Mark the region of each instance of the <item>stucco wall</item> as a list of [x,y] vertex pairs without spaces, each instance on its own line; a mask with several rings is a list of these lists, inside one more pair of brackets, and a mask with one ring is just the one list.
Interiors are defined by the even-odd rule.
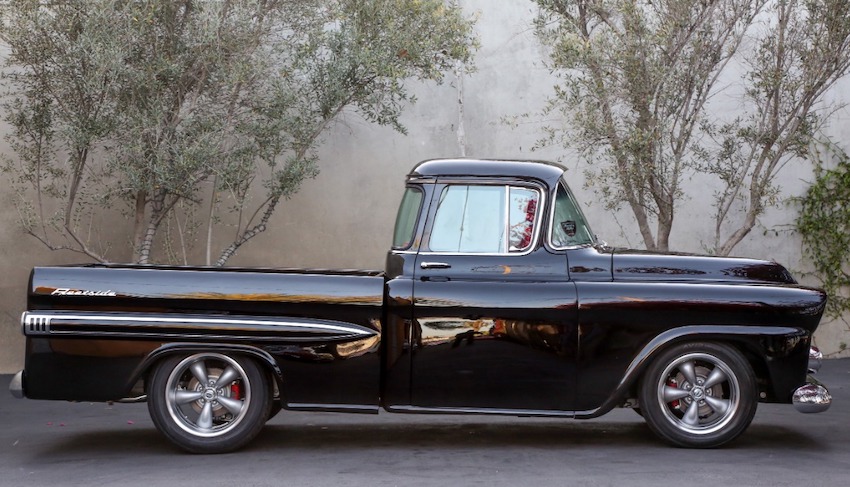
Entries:
[[[413,85],[419,102],[407,110],[402,120],[410,131],[406,137],[386,128],[369,125],[354,113],[345,114],[327,135],[321,151],[321,175],[304,184],[300,192],[280,206],[267,232],[256,238],[229,262],[233,265],[285,267],[382,268],[405,173],[417,162],[429,158],[457,156],[515,158],[560,159],[572,171],[571,183],[583,204],[594,231],[612,245],[640,247],[641,242],[630,212],[611,213],[594,201],[595,195],[584,187],[583,164],[561,148],[531,151],[543,125],[532,120],[512,128],[500,122],[503,117],[541,109],[555,81],[542,64],[543,53],[534,36],[531,23],[537,9],[529,2],[499,2],[497,8],[491,0],[464,0],[460,2],[469,13],[477,15],[482,48],[476,59],[477,71],[459,81],[450,74],[443,85]],[[78,255],[49,252],[18,229],[7,181],[0,183],[0,334],[0,373],[14,372],[22,367],[23,343],[17,320],[24,308],[27,277],[31,266],[82,261]],[[762,235],[764,229],[781,228],[794,220],[793,208],[782,207],[769,210],[759,227],[732,253],[739,255],[773,259],[796,271],[805,270],[799,238],[784,232],[778,236]],[[710,181],[696,180],[687,183],[688,196],[679,206],[671,245],[675,250],[699,252],[711,238],[710,201]],[[835,352],[841,342],[850,342],[846,322],[822,324],[816,342],[827,352]],[[788,196],[803,193],[812,171],[788,166],[781,176],[781,185]],[[828,132],[840,141],[850,141],[850,112],[843,110],[834,115]],[[739,101],[732,97],[716,101],[716,110],[734,110]],[[845,82],[832,93],[850,93],[850,83]],[[0,151],[9,154],[6,144],[0,140]],[[9,129],[0,124],[0,133]],[[116,229],[123,222],[115,220]],[[115,256],[130,254],[118,251]]]

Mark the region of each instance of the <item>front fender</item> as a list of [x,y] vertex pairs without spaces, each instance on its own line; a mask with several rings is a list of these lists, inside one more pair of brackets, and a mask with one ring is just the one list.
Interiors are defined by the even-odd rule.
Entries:
[[753,352],[763,358],[763,362],[755,365],[758,371],[763,366],[769,392],[762,397],[779,402],[789,402],[794,389],[804,382],[810,341],[810,333],[802,328],[779,326],[691,325],[674,328],[661,333],[651,340],[638,352],[630,363],[612,394],[597,408],[576,413],[576,418],[586,419],[600,416],[620,405],[630,397],[643,372],[659,352],[672,345],[688,341],[714,341],[731,342],[743,351]]

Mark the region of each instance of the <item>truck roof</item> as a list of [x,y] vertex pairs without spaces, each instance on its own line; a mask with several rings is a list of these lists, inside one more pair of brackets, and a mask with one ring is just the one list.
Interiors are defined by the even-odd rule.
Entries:
[[544,181],[553,188],[564,172],[565,168],[555,163],[546,161],[526,160],[505,160],[458,158],[456,159],[436,159],[423,161],[416,166],[408,176],[409,178],[428,177],[458,177],[463,176],[486,177],[507,177],[532,178]]

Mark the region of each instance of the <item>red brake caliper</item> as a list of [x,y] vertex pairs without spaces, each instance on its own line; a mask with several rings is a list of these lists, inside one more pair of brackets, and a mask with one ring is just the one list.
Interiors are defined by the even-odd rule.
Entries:
[[242,399],[241,382],[237,381],[237,382],[232,383],[230,387],[230,396],[232,399],[236,399],[238,400]]
[[[671,379],[669,379],[667,383],[667,386],[674,388],[678,388],[678,385],[675,380]],[[673,408],[679,408],[680,402],[679,400],[675,400],[670,403]]]

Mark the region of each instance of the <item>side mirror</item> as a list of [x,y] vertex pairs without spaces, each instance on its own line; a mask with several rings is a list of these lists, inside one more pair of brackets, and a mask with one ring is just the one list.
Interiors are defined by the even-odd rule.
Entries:
[[594,235],[597,245],[601,246],[603,248],[607,248],[609,247],[608,243],[604,240],[601,239],[598,235]]

